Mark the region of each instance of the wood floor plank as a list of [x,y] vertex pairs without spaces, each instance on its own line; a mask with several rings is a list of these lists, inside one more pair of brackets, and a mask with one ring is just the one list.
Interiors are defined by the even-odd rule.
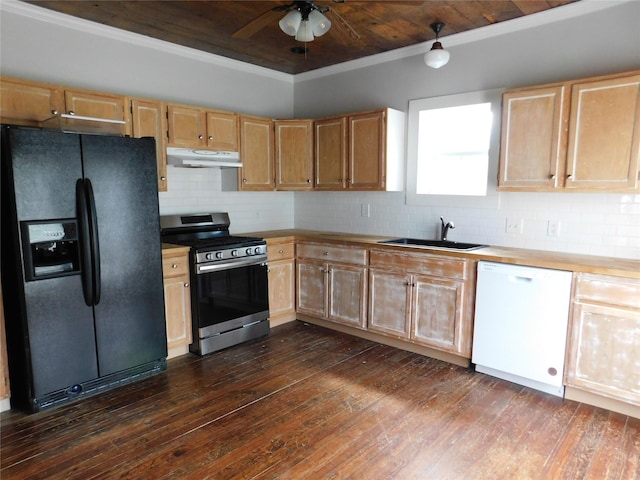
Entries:
[[190,355],[170,360],[167,372],[75,403],[32,415],[11,411],[0,414],[0,478],[9,479],[57,480],[121,478],[142,479],[238,479],[247,480],[324,479],[525,479],[571,478],[609,480],[635,480],[639,479],[640,420],[544,394],[443,362],[300,322],[275,327],[269,337],[200,358]]

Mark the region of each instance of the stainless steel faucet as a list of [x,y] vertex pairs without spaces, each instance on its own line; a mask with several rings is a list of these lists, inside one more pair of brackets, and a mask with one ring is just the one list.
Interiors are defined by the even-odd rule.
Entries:
[[445,223],[445,222],[442,216],[440,217],[441,223],[441,236],[440,240],[445,241],[447,240],[447,237],[449,229],[455,229],[455,227],[454,223],[449,221]]

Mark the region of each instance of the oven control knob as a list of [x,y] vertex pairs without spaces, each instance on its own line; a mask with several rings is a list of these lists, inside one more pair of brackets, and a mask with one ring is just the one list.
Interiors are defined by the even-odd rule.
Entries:
[[238,255],[238,251],[236,250],[232,250],[231,252],[231,256],[233,257],[237,257]]
[[246,251],[246,255],[252,255],[253,252],[251,248],[247,248]]
[[223,253],[221,252],[216,252],[215,254],[215,258],[218,259],[222,259],[223,257]]
[[207,260],[211,260],[213,259],[213,255],[212,253],[208,253],[205,255],[205,259]]
[[254,251],[255,254],[260,254],[261,252],[261,247],[256,247]]

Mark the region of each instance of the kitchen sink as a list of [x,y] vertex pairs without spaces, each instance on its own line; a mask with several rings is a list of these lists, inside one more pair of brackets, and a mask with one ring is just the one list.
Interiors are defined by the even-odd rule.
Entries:
[[441,240],[415,239],[411,238],[398,238],[394,239],[381,241],[377,243],[386,244],[414,246],[424,246],[449,249],[462,250],[472,250],[484,247],[487,245]]

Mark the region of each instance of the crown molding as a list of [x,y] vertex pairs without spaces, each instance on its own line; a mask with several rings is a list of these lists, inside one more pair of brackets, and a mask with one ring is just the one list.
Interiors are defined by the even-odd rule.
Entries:
[[11,13],[82,32],[155,50],[194,60],[269,78],[293,84],[293,75],[254,65],[248,63],[209,53],[131,32],[82,19],[15,0],[0,0],[0,13]]
[[[421,43],[315,70],[294,75],[284,73],[221,56],[204,52],[142,35],[56,12],[15,0],[0,0],[0,12],[9,12],[70,29],[136,45],[183,57],[281,81],[292,83],[320,78],[422,54],[428,50],[431,41]],[[580,1],[503,22],[440,38],[443,43],[450,47],[478,41],[600,11],[637,0],[580,0]]]
[[[580,1],[510,20],[447,36],[440,36],[439,39],[447,48],[474,42],[552,23],[596,12],[639,0],[580,0]],[[354,60],[295,75],[295,82],[315,79],[350,71],[375,65],[418,55],[424,55],[430,48],[433,40]]]

